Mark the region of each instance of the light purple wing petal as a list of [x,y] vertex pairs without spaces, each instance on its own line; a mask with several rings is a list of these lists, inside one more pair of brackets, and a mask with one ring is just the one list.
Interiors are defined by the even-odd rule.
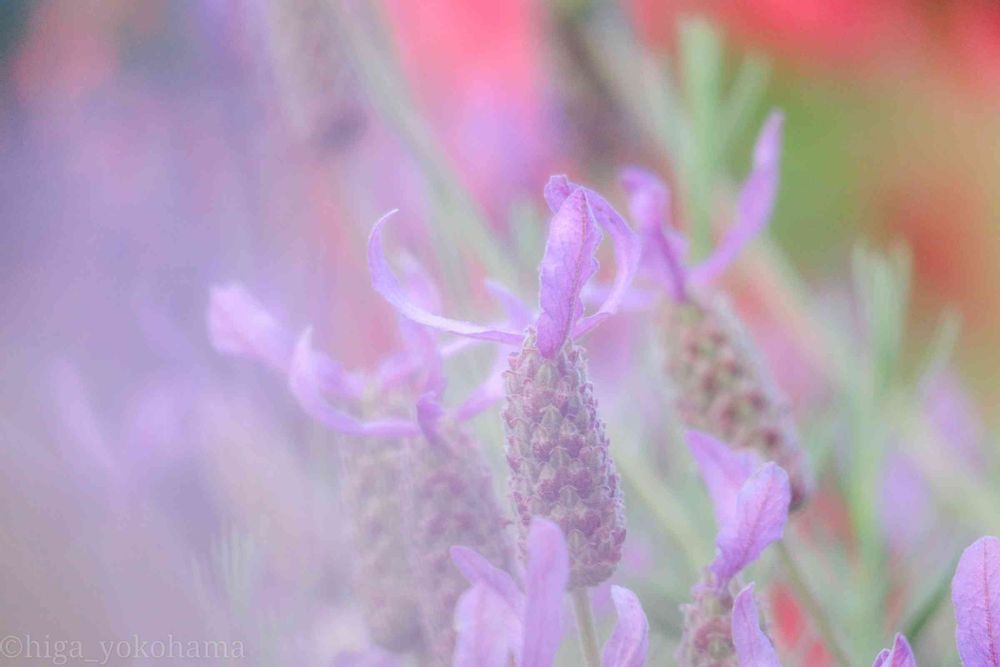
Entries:
[[752,169],[740,192],[736,209],[736,219],[711,255],[702,263],[690,272],[690,282],[701,284],[710,282],[720,275],[733,261],[744,247],[767,225],[772,213],[778,187],[782,133],[784,118],[780,112],[774,111],[769,115],[762,128],[755,147]]
[[671,230],[669,223],[670,211],[670,193],[665,183],[649,172],[638,168],[628,168],[621,171],[620,180],[629,197],[629,213],[638,226],[643,242],[642,263],[672,295],[674,299],[680,301],[686,298],[686,275],[684,266],[686,248],[682,238]]
[[887,661],[884,667],[917,667],[917,663],[911,647],[903,634],[897,633],[894,642],[893,648]]
[[544,189],[544,197],[551,213],[555,214],[562,206],[565,201],[579,186],[573,183],[564,175],[554,175],[549,178]]
[[562,618],[563,602],[569,577],[568,549],[561,530],[557,525],[547,520],[536,517],[532,521],[529,532],[526,574],[526,598],[523,624],[524,632],[521,667],[551,667],[562,638]]
[[875,659],[872,667],[882,667],[887,664],[886,661],[890,658],[891,654],[888,649],[882,649]]
[[214,348],[221,353],[250,358],[261,361],[282,372],[287,371],[292,351],[292,340],[290,335],[271,313],[240,283],[231,284],[211,288],[207,315],[207,322],[210,340]]
[[451,559],[463,576],[472,584],[480,583],[490,587],[503,599],[518,616],[522,614],[525,602],[524,596],[511,576],[506,572],[494,566],[475,550],[462,546],[453,546],[450,550]]
[[735,598],[733,606],[731,624],[732,639],[736,652],[739,667],[781,667],[773,644],[761,628],[757,609],[753,593],[753,583],[743,589]]
[[419,427],[415,423],[399,419],[370,422],[361,422],[345,412],[334,407],[327,401],[324,383],[323,372],[332,362],[313,348],[311,329],[307,329],[300,337],[293,352],[289,374],[289,388],[300,405],[310,416],[331,429],[351,435],[369,435],[393,437],[420,434]]
[[753,473],[758,460],[751,451],[733,449],[721,441],[704,432],[689,430],[686,435],[689,448],[696,462],[713,504],[717,527],[720,531],[733,522],[737,508],[737,500],[740,490]]
[[770,462],[761,466],[744,485],[738,494],[736,511],[732,521],[721,529],[717,538],[717,556],[711,567],[716,576],[720,588],[725,585],[739,572],[755,560],[767,546],[781,538],[787,520],[790,500],[789,480],[787,474],[775,464]]
[[388,219],[396,211],[392,211],[381,218],[373,227],[369,241],[368,252],[368,262],[373,288],[404,317],[417,323],[443,331],[481,340],[486,340],[519,346],[523,338],[522,334],[478,325],[468,322],[447,318],[431,313],[409,299],[399,281],[386,260],[381,237],[384,226]]
[[956,644],[964,667],[1000,667],[1000,538],[987,536],[979,539],[963,552],[952,581],[952,598],[956,620]]
[[603,648],[602,667],[641,667],[645,664],[648,650],[649,632],[649,624],[638,597],[631,591],[623,587],[611,586],[611,595],[617,612],[618,620],[615,629]]
[[511,614],[509,606],[488,586],[478,583],[463,593],[456,604],[454,615],[454,627],[456,631],[456,636],[452,667],[505,667],[512,647],[512,627],[519,623],[519,619]]
[[591,190],[584,188],[596,221],[611,237],[614,247],[616,267],[615,277],[609,295],[596,312],[585,317],[577,323],[573,330],[573,337],[580,337],[592,329],[609,316],[616,312],[625,298],[637,272],[641,256],[642,246],[640,238],[635,234],[622,217],[602,196]]
[[584,311],[580,294],[585,284],[599,267],[595,255],[601,240],[601,233],[597,225],[586,193],[579,188],[565,200],[550,222],[547,242],[539,270],[539,299],[541,310],[537,325],[538,348],[544,357],[551,357],[560,349]]

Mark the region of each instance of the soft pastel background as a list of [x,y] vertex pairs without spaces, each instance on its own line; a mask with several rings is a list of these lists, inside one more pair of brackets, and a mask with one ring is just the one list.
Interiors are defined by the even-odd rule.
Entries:
[[[271,375],[214,354],[205,335],[204,313],[210,285],[239,278],[295,327],[315,323],[325,346],[350,367],[372,366],[394,343],[392,313],[368,287],[363,248],[371,224],[384,210],[399,207],[407,220],[392,235],[445,279],[449,311],[484,312],[481,278],[493,274],[531,295],[543,228],[541,189],[549,173],[566,172],[623,203],[613,175],[621,164],[640,163],[677,180],[671,109],[692,103],[693,134],[712,110],[698,107],[689,72],[705,65],[685,53],[679,23],[694,15],[706,18],[723,38],[720,90],[746,89],[747,107],[734,111],[716,165],[720,193],[745,173],[755,129],[771,106],[787,114],[782,184],[770,236],[808,290],[812,312],[847,321],[852,254],[859,241],[883,249],[901,240],[912,253],[912,300],[901,354],[904,368],[917,369],[945,309],[953,308],[961,323],[951,383],[965,382],[971,398],[952,409],[996,425],[1000,391],[1000,7],[994,0],[803,0],[560,2],[445,0],[344,3],[330,1],[5,0],[0,6],[0,631],[74,640],[174,636],[246,638],[259,664],[323,664],[362,636],[343,577],[350,558],[338,522],[329,438],[307,422]],[[903,463],[886,470],[884,490],[869,495],[890,526],[913,528],[918,538],[888,529],[886,539],[941,546],[946,566],[965,536],[999,530],[1000,520],[984,526],[992,496],[967,501],[988,510],[965,512],[961,476],[936,484]],[[783,384],[825,432],[840,400],[819,376],[823,351],[803,347],[789,356],[776,297],[748,264],[730,283]],[[652,582],[643,598],[654,622],[668,636],[690,579],[651,526],[636,529],[626,576]],[[618,404],[637,392],[634,378],[600,357],[629,357],[612,329],[590,343],[612,433]],[[844,507],[856,504],[832,463],[813,512],[829,526],[817,539],[850,554]],[[811,664],[796,605],[779,584],[770,595],[787,664]],[[955,664],[944,603],[919,647],[930,664]],[[911,525],[942,512],[962,526],[931,538]],[[883,599],[888,615],[906,616],[907,594]],[[899,589],[932,588],[937,579],[915,572]],[[499,461],[496,427],[478,427]],[[791,317],[808,330],[809,312]]]

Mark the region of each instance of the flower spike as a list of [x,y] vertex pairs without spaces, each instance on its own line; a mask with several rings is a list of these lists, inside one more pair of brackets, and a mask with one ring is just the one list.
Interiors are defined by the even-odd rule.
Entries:
[[956,644],[964,667],[1000,667],[1000,538],[987,536],[979,539],[964,551],[957,566],[952,582],[952,597],[956,621]]

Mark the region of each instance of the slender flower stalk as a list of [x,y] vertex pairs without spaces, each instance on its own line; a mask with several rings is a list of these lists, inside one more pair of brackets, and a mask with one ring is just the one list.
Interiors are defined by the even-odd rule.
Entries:
[[640,227],[645,239],[644,268],[670,295],[663,316],[667,375],[670,380],[675,411],[687,427],[710,433],[737,448],[755,450],[787,471],[791,481],[793,510],[804,504],[812,484],[786,399],[781,395],[740,321],[731,313],[722,295],[711,289],[711,283],[738,257],[740,250],[766,226],[773,208],[778,182],[782,116],[776,112],[767,119],[755,147],[753,168],[738,197],[735,221],[706,260],[693,266],[686,265],[687,242],[668,227],[670,200],[668,188],[653,175],[635,168],[623,171],[622,181],[630,196],[630,213]]
[[[539,515],[556,522],[567,536],[570,553],[570,588],[593,586],[609,578],[618,563],[625,534],[622,494],[617,472],[609,453],[609,444],[588,379],[584,354],[574,341],[617,310],[632,281],[639,257],[639,241],[616,211],[597,193],[576,185],[564,177],[551,178],[544,195],[554,213],[540,270],[540,313],[526,331],[504,330],[441,317],[407,299],[384,257],[381,238],[388,215],[374,226],[369,245],[369,261],[374,288],[403,315],[420,324],[471,338],[519,346],[503,379],[507,402],[503,413],[511,494],[518,515],[523,552],[532,518]],[[594,314],[584,316],[580,293],[598,267],[594,256],[601,239],[601,227],[614,238],[618,272],[606,300]]]

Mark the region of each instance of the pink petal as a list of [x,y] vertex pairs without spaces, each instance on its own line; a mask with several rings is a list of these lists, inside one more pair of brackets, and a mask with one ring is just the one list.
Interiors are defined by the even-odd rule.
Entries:
[[686,435],[689,448],[695,460],[713,503],[717,527],[720,531],[734,521],[737,509],[737,498],[742,487],[751,476],[757,463],[757,458],[750,450],[736,450],[710,435],[701,431],[689,430]]
[[892,650],[887,655],[882,664],[886,667],[918,667],[911,648],[905,637],[901,633],[897,633]]
[[510,653],[512,636],[511,629],[513,625],[519,622],[516,616],[512,616],[509,606],[489,587],[480,583],[465,591],[457,601],[454,614],[454,625],[456,632],[456,638],[452,667],[505,667]]
[[311,329],[306,329],[300,337],[293,352],[289,374],[289,387],[293,395],[307,414],[328,427],[339,432],[355,435],[370,435],[390,437],[399,437],[419,434],[420,431],[416,423],[397,419],[365,423],[334,407],[327,402],[324,384],[323,370],[334,363],[323,355],[313,349]]
[[952,597],[956,620],[956,644],[964,667],[1000,667],[1000,538],[987,536],[979,539],[963,552],[952,581]]
[[395,211],[391,211],[381,218],[372,229],[368,249],[368,263],[374,289],[404,317],[417,323],[443,331],[481,340],[486,340],[514,345],[519,345],[523,339],[523,334],[489,328],[464,321],[450,319],[431,313],[409,299],[389,265],[385,257],[381,238],[383,226]]
[[781,667],[773,644],[761,628],[757,609],[753,593],[753,584],[749,584],[735,598],[732,611],[731,628],[733,642],[736,652],[739,667]]
[[693,283],[704,284],[716,279],[735,259],[743,248],[760,233],[770,220],[776,198],[780,173],[780,160],[782,133],[784,118],[780,112],[775,111],[770,114],[760,132],[754,151],[753,167],[739,194],[736,210],[736,219],[711,255],[706,260],[691,271],[690,279]]
[[602,658],[602,667],[641,667],[647,660],[649,624],[638,597],[630,590],[617,586],[611,586],[611,595],[614,602],[618,618],[618,622],[612,634],[604,646]]
[[628,168],[621,171],[620,180],[629,196],[629,213],[636,223],[644,240],[644,262],[677,301],[686,299],[684,259],[687,250],[683,239],[672,230],[669,225],[670,205],[670,193],[665,183],[649,172],[636,168]]
[[595,255],[602,234],[596,224],[586,193],[578,188],[563,204],[550,222],[547,242],[539,270],[541,314],[538,319],[537,330],[538,347],[543,356],[551,357],[560,349],[584,311],[580,295],[585,284],[599,267]]
[[287,370],[292,350],[292,342],[289,333],[244,286],[238,283],[211,288],[207,319],[209,337],[214,348],[220,353],[251,358],[261,361],[282,372]]
[[788,476],[779,466],[769,462],[761,466],[740,490],[737,499],[737,507],[732,522],[724,526],[719,533],[716,542],[718,553],[710,569],[716,574],[719,587],[725,585],[739,572],[755,560],[767,546],[781,538],[788,515],[790,496]]
[[532,520],[529,532],[526,580],[526,599],[523,619],[524,639],[520,667],[551,667],[562,638],[562,617],[563,601],[569,577],[568,549],[561,530],[557,525],[547,520],[537,517]]

